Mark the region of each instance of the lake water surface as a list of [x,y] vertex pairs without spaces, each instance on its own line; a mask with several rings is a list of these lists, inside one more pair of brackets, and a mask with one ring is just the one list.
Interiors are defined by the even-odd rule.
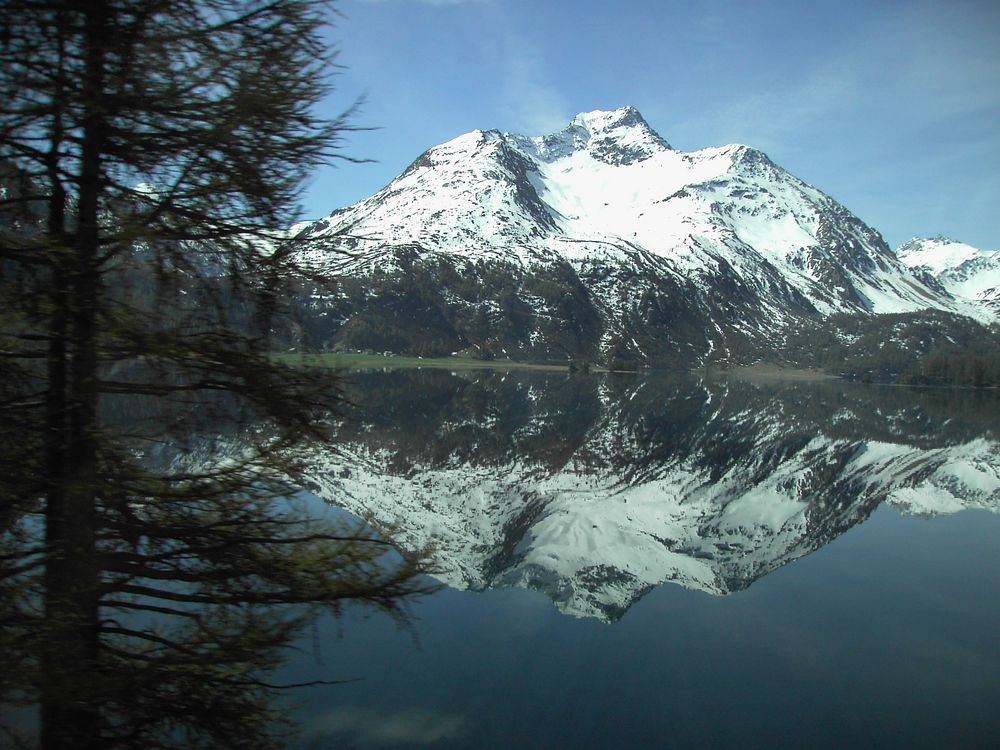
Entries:
[[304,743],[319,747],[546,748],[996,747],[1000,742],[1000,402],[996,393],[871,387],[838,383],[773,383],[542,373],[396,371],[354,374],[351,395],[359,407],[341,429],[336,447],[319,452],[309,489],[326,502],[402,526],[404,544],[433,544],[444,589],[415,605],[410,628],[351,610],[340,622],[322,621],[282,676],[287,679],[358,680],[297,694]]

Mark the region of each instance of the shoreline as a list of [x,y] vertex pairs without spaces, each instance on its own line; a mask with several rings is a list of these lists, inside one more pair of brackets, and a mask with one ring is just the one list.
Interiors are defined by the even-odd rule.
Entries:
[[758,363],[751,365],[740,366],[716,371],[708,371],[713,374],[720,374],[726,376],[733,376],[748,380],[771,381],[780,380],[805,382],[842,381],[841,377],[817,369],[805,368],[787,367],[772,363]]
[[[590,365],[588,370],[573,371],[570,364],[524,362],[506,359],[483,360],[470,357],[453,356],[449,357],[425,357],[388,354],[276,352],[271,355],[283,364],[316,366],[334,369],[369,369],[392,368],[404,369],[501,370],[528,370],[584,374],[586,372],[594,373],[625,372],[632,374],[649,374],[655,371],[613,371],[603,366]],[[700,373],[711,376],[736,377],[748,380],[771,381],[777,380],[815,382],[842,379],[836,376],[817,369],[788,367],[772,363],[758,363],[721,369],[695,370],[690,371],[691,375]]]
[[480,369],[503,370],[532,370],[570,373],[570,365],[519,362],[505,359],[483,360],[467,357],[422,357],[394,355],[351,353],[317,353],[283,352],[272,354],[274,358],[285,364],[318,366],[333,369],[376,369],[380,368],[473,370]]

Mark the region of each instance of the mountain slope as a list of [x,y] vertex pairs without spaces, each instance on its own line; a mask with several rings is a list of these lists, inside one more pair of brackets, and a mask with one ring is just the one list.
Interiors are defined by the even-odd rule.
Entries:
[[[754,148],[737,144],[687,153],[673,150],[633,108],[580,114],[560,133],[533,138],[495,131],[474,131],[427,151],[387,187],[367,199],[302,228],[303,254],[321,272],[362,282],[368,292],[345,287],[336,295],[313,294],[306,317],[321,321],[310,329],[316,343],[328,346],[378,348],[377,341],[394,350],[421,342],[425,354],[461,350],[539,358],[579,357],[647,363],[753,359],[791,321],[799,317],[917,311],[929,307],[988,320],[992,315],[975,301],[955,296],[926,273],[915,273],[898,260],[879,235],[830,197],[792,176]],[[406,322],[409,332],[402,342],[378,335]]]

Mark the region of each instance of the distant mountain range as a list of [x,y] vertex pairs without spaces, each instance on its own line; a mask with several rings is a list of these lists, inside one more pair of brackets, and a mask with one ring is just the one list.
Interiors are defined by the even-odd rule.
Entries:
[[972,300],[993,311],[994,315],[1000,314],[1000,251],[987,252],[947,238],[941,236],[928,239],[913,238],[896,249],[897,257],[914,271],[931,277],[955,298]]
[[428,150],[385,188],[369,198],[295,229],[303,258],[316,270],[340,280],[335,291],[305,286],[298,312],[306,341],[315,347],[435,355],[457,352],[532,360],[583,360],[619,366],[689,366],[780,358],[788,332],[843,316],[918,315],[925,311],[982,325],[994,324],[1000,311],[1000,253],[987,253],[943,239],[913,240],[894,253],[879,234],[830,197],[793,176],[750,146],[731,145],[691,152],[676,151],[632,108],[579,114],[560,132],[538,138],[480,129]]

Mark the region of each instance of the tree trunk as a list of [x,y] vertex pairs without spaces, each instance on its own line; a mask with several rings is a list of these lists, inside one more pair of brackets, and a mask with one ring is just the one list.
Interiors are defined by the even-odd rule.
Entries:
[[99,206],[102,174],[100,157],[104,135],[104,51],[107,34],[107,9],[104,3],[94,2],[86,5],[86,64],[84,86],[86,109],[83,122],[78,181],[77,229],[73,240],[69,275],[62,272],[64,265],[58,261],[53,276],[55,305],[49,354],[49,396],[47,401],[49,485],[46,514],[47,567],[46,616],[48,626],[43,663],[45,675],[41,705],[43,750],[96,750],[100,744],[101,674],[98,661],[100,581],[96,540],[97,512],[97,337]]

